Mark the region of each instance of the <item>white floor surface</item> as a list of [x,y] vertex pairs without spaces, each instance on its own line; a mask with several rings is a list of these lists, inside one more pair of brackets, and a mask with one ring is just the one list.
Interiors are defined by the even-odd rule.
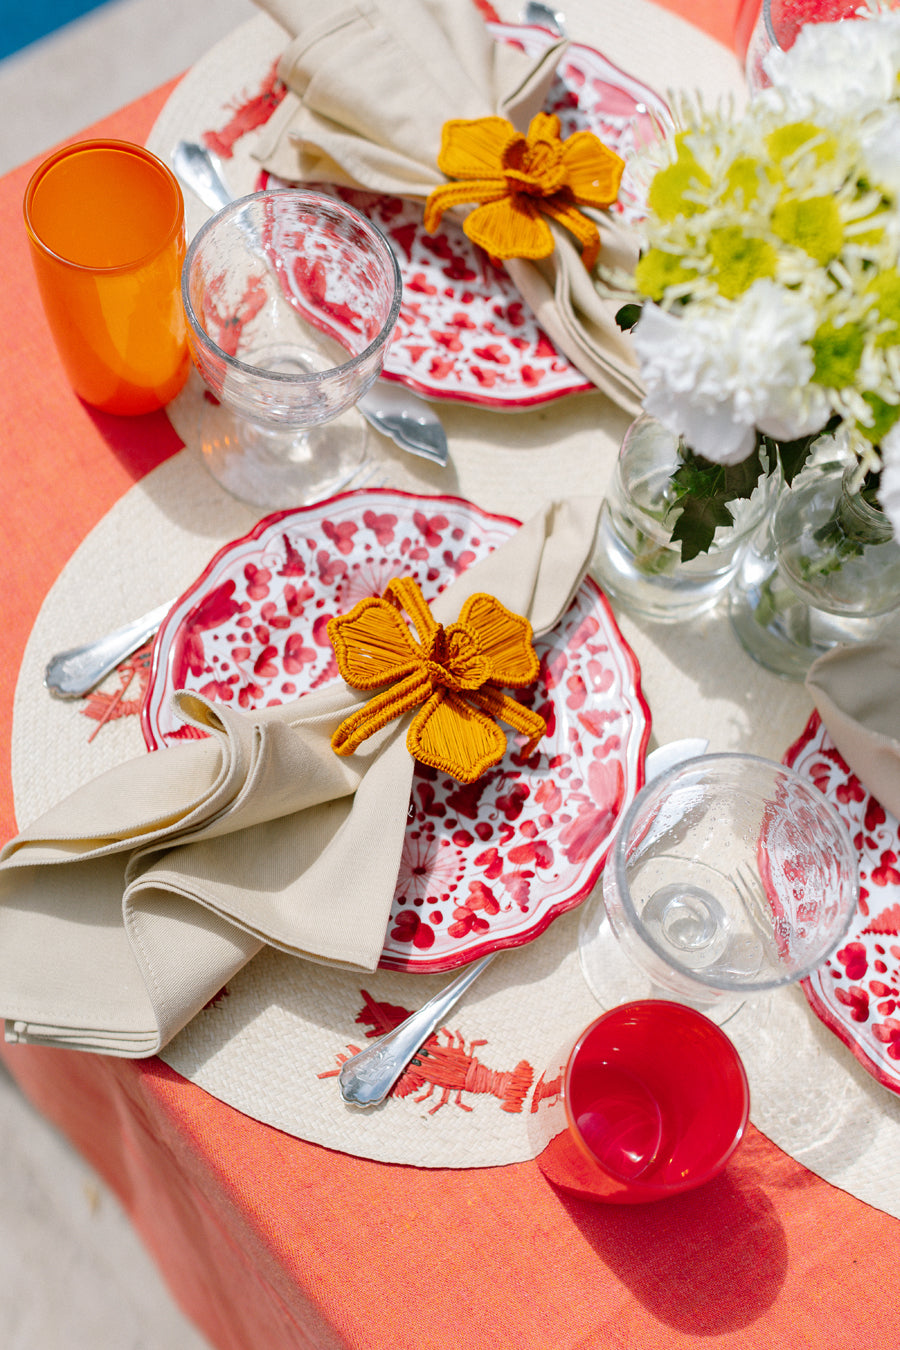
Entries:
[[[198,57],[240,23],[258,11],[251,0],[109,0],[98,9],[0,62],[0,172],[6,172],[186,70]],[[0,0],[0,23],[4,6],[14,0]]]

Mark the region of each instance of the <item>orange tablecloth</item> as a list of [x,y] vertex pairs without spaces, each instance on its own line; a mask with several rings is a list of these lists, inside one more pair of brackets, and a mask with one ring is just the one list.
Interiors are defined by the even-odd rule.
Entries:
[[[156,1060],[129,1061],[7,1045],[2,1057],[26,1093],[115,1188],[182,1306],[219,1350],[348,1350],[445,1350],[460,1345],[485,1350],[586,1350],[594,1348],[826,1346],[842,1350],[897,1345],[894,1248],[900,1224],[817,1179],[753,1130],[724,1175],[695,1194],[639,1209],[592,1206],[555,1194],[533,1163],[476,1171],[425,1171],[356,1159],[290,1138],[216,1101]],[[13,689],[21,655],[39,605],[67,558],[106,510],[141,476],[181,447],[163,414],[125,421],[92,414],[72,395],[59,368],[32,280],[21,221],[21,200],[31,165],[0,180],[0,238],[4,261],[0,306],[7,340],[0,398],[3,477],[3,641],[0,824],[3,839],[15,832],[8,760]],[[750,4],[734,0],[659,0],[729,43],[745,43]],[[169,90],[164,87],[94,129],[124,139],[144,140]]]

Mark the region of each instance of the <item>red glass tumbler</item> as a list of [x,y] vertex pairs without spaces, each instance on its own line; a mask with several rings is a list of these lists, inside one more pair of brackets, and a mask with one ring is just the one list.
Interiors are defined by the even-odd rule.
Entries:
[[532,1099],[532,1139],[542,1149],[537,1161],[546,1178],[567,1192],[589,1200],[618,1203],[637,1203],[662,1199],[699,1186],[721,1172],[743,1136],[749,1116],[749,1090],[744,1067],[731,1041],[717,1025],[691,1007],[664,1000],[649,999],[626,1003],[602,1015],[581,1034],[565,1061],[551,1067],[539,1082]]

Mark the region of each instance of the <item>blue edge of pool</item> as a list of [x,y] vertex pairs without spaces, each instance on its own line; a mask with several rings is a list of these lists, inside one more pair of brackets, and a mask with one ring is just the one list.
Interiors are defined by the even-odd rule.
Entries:
[[26,4],[14,4],[12,0],[0,0],[0,60],[26,47],[93,10],[110,0],[32,0]]

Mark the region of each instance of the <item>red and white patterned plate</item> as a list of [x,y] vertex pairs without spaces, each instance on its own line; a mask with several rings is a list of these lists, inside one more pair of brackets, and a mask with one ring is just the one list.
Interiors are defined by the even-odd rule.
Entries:
[[[526,408],[593,387],[546,336],[507,274],[465,236],[460,225],[447,217],[434,236],[424,232],[422,204],[413,200],[317,184],[318,188],[339,196],[371,218],[391,240],[402,273],[404,298],[396,331],[385,360],[384,374],[429,397],[509,410]],[[627,162],[615,211],[626,221],[641,215],[642,204],[627,166],[638,148],[653,137],[655,123],[672,120],[666,104],[654,92],[587,46],[570,44],[545,102],[545,110],[559,115],[564,137],[582,128],[592,131]],[[489,24],[495,39],[520,46],[530,55],[544,51],[555,39],[545,29],[519,25]],[[218,153],[230,153],[237,137],[211,128],[202,137]],[[264,104],[258,95],[250,100],[256,115],[248,119],[250,136],[262,122],[259,106],[270,115],[277,105],[273,98]],[[228,127],[245,127],[232,103],[228,108]],[[262,172],[254,188],[286,184]]]
[[[597,586],[587,579],[553,633],[535,641],[542,668],[536,686],[519,694],[547,718],[548,732],[528,762],[521,755],[522,738],[511,733],[508,752],[498,766],[467,786],[417,764],[405,844],[381,966],[400,970],[445,971],[493,950],[523,944],[588,895],[602,868],[614,825],[640,787],[650,726],[636,662]],[[190,734],[170,713],[170,694],[184,687],[247,709],[289,701],[338,678],[326,622],[366,596],[381,594],[392,576],[413,575],[430,601],[454,578],[513,534],[519,522],[485,512],[460,498],[412,496],[389,488],[342,494],[327,502],[266,517],[245,537],[225,546],[170,611],[156,639],[141,725],[151,750]]]
[[861,884],[860,907],[841,948],[802,984],[803,991],[817,1016],[850,1048],[858,1060],[883,1086],[900,1093],[900,825],[861,784],[838,752],[816,712],[801,736],[788,752],[784,762],[814,782],[842,816],[859,851]]

